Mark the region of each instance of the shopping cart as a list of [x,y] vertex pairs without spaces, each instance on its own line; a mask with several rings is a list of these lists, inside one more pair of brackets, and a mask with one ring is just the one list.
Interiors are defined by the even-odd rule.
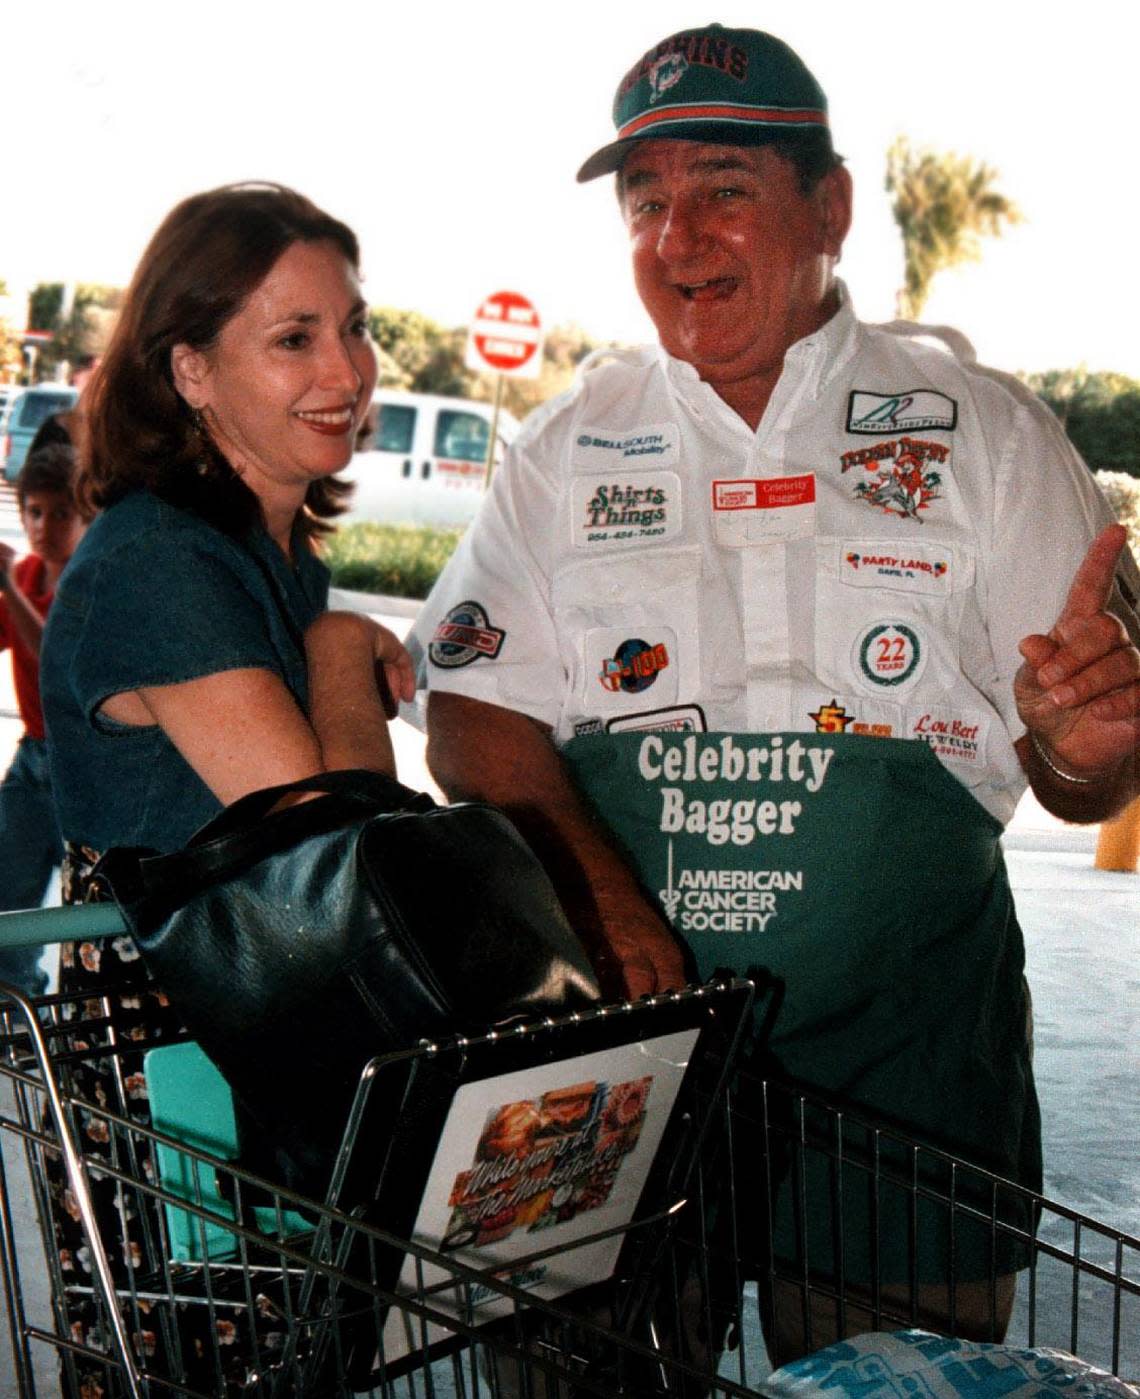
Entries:
[[[767,1075],[763,1061],[739,1062],[740,1030],[754,1015],[749,986],[728,982],[467,1039],[424,1045],[366,1066],[326,1201],[302,1199],[238,1163],[232,1109],[223,1085],[192,1044],[165,1042],[148,1063],[154,1121],[143,1123],[131,1100],[134,1061],[148,1046],[118,1035],[111,984],[100,996],[0,999],[0,1250],[17,1395],[57,1394],[61,1368],[73,1394],[206,1396],[236,1393],[234,1357],[249,1395],[558,1396],[763,1394],[770,1369],[756,1315],[780,1297],[798,1313],[807,1349],[852,1330],[932,1325],[918,1259],[926,1229],[986,1253],[992,1314],[1000,1311],[1000,1279],[1011,1264],[1023,1268],[1010,1340],[1071,1351],[1117,1375],[1140,1375],[1140,1242]],[[0,937],[31,942],[121,936],[113,905],[0,917]],[[790,1249],[768,1204],[783,1190],[809,1199],[825,1179],[830,1223],[823,1253],[803,1213]],[[110,1257],[92,1195],[101,1192],[147,1229],[142,1256]],[[377,1142],[369,1106],[391,1101],[394,1082],[406,1103],[384,1159],[361,1159],[361,1144]],[[52,1236],[61,1197],[83,1226],[88,1257],[64,1268]],[[76,1065],[103,1061],[113,1092],[86,1099],[77,1085]],[[881,1267],[901,1233],[908,1265],[901,1279]],[[850,1220],[851,1200],[870,1201],[871,1241]],[[77,1332],[71,1317],[77,1301],[92,1307],[97,1321]],[[958,1330],[957,1299],[951,1285],[943,1331]],[[28,1195],[40,1230],[17,1216]],[[379,1183],[374,1196],[360,1195],[362,1172]]]

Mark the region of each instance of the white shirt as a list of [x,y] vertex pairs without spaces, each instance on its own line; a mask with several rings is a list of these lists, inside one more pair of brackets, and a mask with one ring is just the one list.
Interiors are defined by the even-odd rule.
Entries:
[[[1003,823],[1009,819],[1026,783],[1012,743],[1023,731],[1011,694],[1021,637],[1053,626],[1090,541],[1113,516],[1050,411],[1019,384],[920,340],[919,328],[876,328],[858,323],[845,296],[840,310],[820,331],[790,347],[775,391],[755,432],[688,366],[655,347],[618,353],[582,373],[573,389],[531,416],[494,482],[492,491],[420,614],[410,643],[428,685],[522,712],[551,727],[557,745],[582,732],[661,727],[753,732],[829,731],[927,741],[952,773]],[[1136,596],[1136,568],[1128,558],[1125,585]]]

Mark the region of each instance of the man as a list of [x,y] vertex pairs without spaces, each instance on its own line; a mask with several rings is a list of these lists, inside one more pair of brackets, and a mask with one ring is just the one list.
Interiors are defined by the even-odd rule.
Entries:
[[[1027,1042],[1022,949],[997,840],[1028,780],[1045,807],[1068,820],[1097,821],[1137,792],[1140,654],[1130,640],[1138,578],[1123,536],[1052,416],[1022,389],[903,329],[862,326],[834,272],[851,218],[851,178],[832,150],[823,91],[795,54],[771,35],[711,26],[674,35],[648,52],[621,82],[613,108],[619,137],[585,163],[579,180],[615,171],[638,290],[662,344],[615,355],[530,419],[481,513],[424,608],[414,634],[429,689],[429,765],[450,796],[486,798],[508,809],[544,856],[613,987],[637,995],[721,968],[768,970],[784,988],[770,1046],[784,1072],[899,1124],[905,1132],[1035,1189],[1040,1185],[1039,1130]],[[1018,1258],[987,1256],[984,1239],[950,1238],[943,1222],[926,1228],[916,1269],[930,1317],[982,1335],[1004,1330]],[[915,1245],[901,1200],[879,1202],[878,1243],[848,1240],[842,1264],[856,1283],[869,1281],[873,1248],[882,1281],[904,1285]],[[835,1274],[827,1167],[817,1164],[806,1221],[777,1217],[777,1248],[810,1242],[809,1269]],[[785,1358],[810,1338],[776,1301],[775,1330]]]

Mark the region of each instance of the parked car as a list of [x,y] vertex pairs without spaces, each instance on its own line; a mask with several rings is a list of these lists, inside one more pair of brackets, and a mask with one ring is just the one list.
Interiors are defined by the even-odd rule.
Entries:
[[[474,515],[482,497],[487,449],[491,428],[493,405],[479,401],[378,389],[373,400],[363,444],[341,476],[356,486],[350,512],[340,518],[347,523],[361,521],[466,525]],[[497,466],[519,430],[518,420],[504,410],[499,413],[494,459]]]
[[0,457],[3,461],[5,479],[11,483],[18,476],[30,444],[40,426],[50,415],[71,410],[78,398],[78,390],[61,384],[41,384],[23,390],[12,404],[0,430]]

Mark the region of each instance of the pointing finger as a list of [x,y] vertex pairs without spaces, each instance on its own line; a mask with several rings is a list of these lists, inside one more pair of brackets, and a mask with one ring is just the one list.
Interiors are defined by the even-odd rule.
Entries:
[[1121,524],[1114,524],[1103,530],[1092,543],[1075,576],[1057,623],[1092,616],[1105,608],[1111,594],[1115,569],[1127,539],[1127,532]]

